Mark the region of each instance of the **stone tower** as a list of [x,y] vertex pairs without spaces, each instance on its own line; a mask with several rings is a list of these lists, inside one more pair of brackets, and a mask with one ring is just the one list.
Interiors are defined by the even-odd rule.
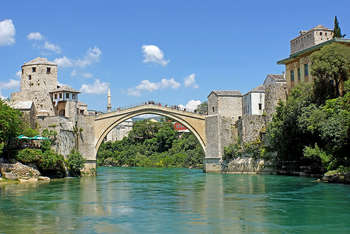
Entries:
[[38,57],[22,65],[21,77],[20,86],[20,92],[12,93],[11,96],[11,102],[16,103],[26,101],[30,101],[34,104],[36,112],[35,115],[51,116],[55,116],[55,112],[53,104],[51,99],[50,92],[54,90],[58,87],[57,74],[57,64],[50,62],[45,58]]
[[111,95],[110,88],[108,88],[107,101],[107,112],[111,112],[111,107],[112,109],[111,104]]
[[242,95],[239,91],[231,90],[220,90],[216,91],[212,91],[209,95],[208,98],[208,115],[206,118],[206,136],[207,140],[205,164],[206,166],[205,171],[216,171],[220,170],[220,162],[224,153],[224,147],[235,141],[237,137],[237,131],[234,126],[235,122],[241,118],[242,114]]
[[45,90],[49,91],[54,90],[57,86],[58,82],[57,81],[57,64],[50,62],[45,58],[38,57],[22,65],[21,84],[21,91],[40,91]]

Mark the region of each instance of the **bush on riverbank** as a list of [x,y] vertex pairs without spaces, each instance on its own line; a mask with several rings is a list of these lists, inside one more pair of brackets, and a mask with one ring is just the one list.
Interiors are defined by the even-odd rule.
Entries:
[[192,133],[178,133],[173,128],[172,123],[166,122],[152,122],[148,120],[144,120],[135,122],[132,130],[127,137],[124,137],[121,141],[109,142],[103,143],[99,149],[97,158],[98,162],[98,165],[113,166],[126,166],[149,167],[201,167],[203,163],[204,153],[198,141]]
[[20,150],[16,156],[16,158],[18,161],[23,163],[27,165],[34,165],[42,174],[43,175],[51,177],[56,177],[60,178],[65,176],[65,173],[64,160],[63,156],[58,154],[51,150],[41,151],[43,150],[37,149],[33,149],[25,148],[27,149]]
[[68,155],[67,161],[67,165],[69,172],[70,175],[75,176],[79,176],[81,175],[81,171],[84,167],[84,165],[86,161],[78,151],[74,150]]

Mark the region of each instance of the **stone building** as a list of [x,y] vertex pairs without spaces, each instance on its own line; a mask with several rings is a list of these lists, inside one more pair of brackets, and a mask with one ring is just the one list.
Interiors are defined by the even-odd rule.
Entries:
[[133,126],[133,122],[132,119],[129,119],[121,123],[114,128],[107,134],[105,142],[106,141],[117,141],[121,140],[125,137],[128,136],[129,132],[131,131]]
[[290,41],[290,56],[284,59],[277,62],[279,64],[284,64],[287,83],[287,87],[288,91],[296,85],[300,83],[311,82],[313,78],[310,72],[311,65],[312,61],[310,59],[311,54],[326,45],[333,43],[337,43],[344,44],[350,47],[350,39],[337,38],[333,38],[333,33],[331,29],[326,28],[321,25],[319,25],[307,31],[301,31],[300,35]]
[[[33,122],[38,117],[55,116],[59,115],[75,121],[78,114],[85,113],[85,109],[88,108],[83,105],[78,105],[78,96],[79,92],[67,86],[60,86],[57,77],[57,64],[49,61],[45,58],[38,57],[22,65],[21,79],[20,84],[20,91],[11,94],[10,102],[13,107],[22,106],[21,103],[26,102],[26,103],[33,102],[33,109],[31,112],[31,118]],[[82,111],[78,108],[83,108]]]
[[210,158],[214,161],[222,156],[224,152],[224,147],[228,145],[237,139],[237,132],[234,124],[237,120],[241,118],[242,114],[242,95],[240,91],[232,90],[217,90],[211,92],[208,97],[208,115],[206,118],[206,137],[211,140],[207,142],[206,151],[206,158]]
[[286,85],[286,81],[284,78],[284,74],[268,74],[264,81],[263,85],[257,87],[243,96],[243,115],[241,119],[237,121],[238,137],[242,143],[255,141],[255,140],[259,139],[264,132],[266,127],[266,124],[272,120],[272,116],[275,111],[279,101],[285,101],[287,96]]
[[242,106],[243,104],[242,109],[243,115],[262,115],[263,113],[265,102],[265,89],[263,85],[261,85],[253,89],[244,95],[243,94]]
[[[13,107],[23,112],[25,121],[30,123],[31,127],[40,130],[47,129],[57,131],[57,138],[56,142],[53,146],[58,153],[67,156],[74,148],[78,147],[78,149],[87,160],[85,169],[94,168],[95,162],[85,157],[95,150],[92,137],[94,136],[93,132],[94,130],[93,125],[95,116],[90,116],[86,104],[78,101],[78,96],[79,92],[68,86],[63,86],[59,84],[57,77],[57,64],[49,61],[45,58],[36,58],[22,65],[22,71],[20,85],[20,92],[12,93],[9,104]],[[81,129],[78,138],[74,130],[74,128]]]

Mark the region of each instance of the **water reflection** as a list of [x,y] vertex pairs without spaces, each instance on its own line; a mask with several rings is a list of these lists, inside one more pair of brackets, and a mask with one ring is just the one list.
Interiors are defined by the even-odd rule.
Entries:
[[[197,170],[179,169],[110,168],[99,168],[99,176],[58,180],[47,184],[6,185],[0,187],[0,233],[26,233],[30,232],[45,233],[60,233],[64,232],[79,233],[233,233],[256,232],[260,233],[281,232],[349,232],[350,228],[348,224],[350,203],[350,186],[311,183],[311,179],[295,177],[239,175],[204,174]],[[334,220],[334,214],[339,215]]]

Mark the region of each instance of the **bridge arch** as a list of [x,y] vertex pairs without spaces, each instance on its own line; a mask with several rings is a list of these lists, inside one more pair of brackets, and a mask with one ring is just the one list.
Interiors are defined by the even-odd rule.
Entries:
[[112,129],[121,123],[129,119],[140,115],[147,114],[153,114],[167,117],[173,119],[178,122],[184,125],[189,131],[193,133],[201,145],[205,153],[206,149],[205,124],[205,116],[199,114],[188,112],[183,111],[161,106],[149,104],[149,105],[138,106],[120,111],[118,111],[102,114],[97,116],[95,120],[95,152],[97,152],[103,140]]

